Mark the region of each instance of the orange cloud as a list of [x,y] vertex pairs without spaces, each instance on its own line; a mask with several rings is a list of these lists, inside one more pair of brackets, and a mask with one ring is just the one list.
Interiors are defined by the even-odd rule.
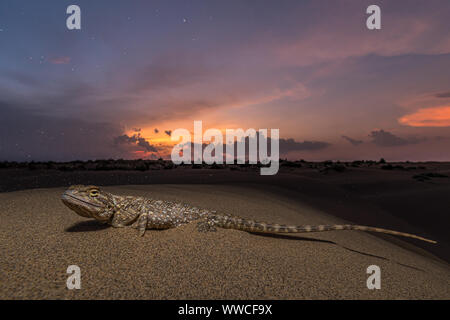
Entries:
[[71,59],[72,58],[65,56],[61,56],[63,57],[56,57],[49,59],[50,62],[54,64],[66,64],[70,63]]
[[404,116],[398,119],[399,123],[405,125],[416,127],[445,127],[450,126],[450,106],[440,106],[438,107],[426,108],[422,108],[418,110],[414,113]]

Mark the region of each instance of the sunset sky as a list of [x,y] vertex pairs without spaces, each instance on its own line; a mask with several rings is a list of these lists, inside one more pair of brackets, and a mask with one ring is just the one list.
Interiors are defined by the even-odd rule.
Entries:
[[[281,156],[293,159],[324,160],[384,159],[389,160],[450,160],[450,0],[415,0],[243,1],[228,0],[178,1],[171,0],[87,1],[39,1],[1,0],[0,5],[0,160],[30,161],[117,158],[151,158],[167,156],[170,132],[178,128],[193,129],[193,120],[202,120],[204,130],[210,128],[276,128],[280,129]],[[67,30],[66,25],[66,8],[72,4],[80,5],[82,18],[82,30]],[[382,30],[366,29],[366,8],[372,4],[380,5],[382,13]]]

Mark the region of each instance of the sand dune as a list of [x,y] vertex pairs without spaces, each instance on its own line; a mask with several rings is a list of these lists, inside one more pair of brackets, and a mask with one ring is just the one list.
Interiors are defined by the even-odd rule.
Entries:
[[[117,298],[140,299],[418,299],[450,299],[450,267],[444,262],[400,240],[393,243],[370,234],[354,231],[341,231],[281,236],[263,236],[232,230],[221,229],[213,233],[198,233],[193,223],[177,229],[158,231],[148,231],[143,238],[137,236],[136,230],[128,228],[116,229],[103,226],[75,215],[58,200],[64,188],[20,191],[0,194],[0,290],[0,299],[110,299]],[[175,200],[259,220],[291,224],[337,223],[342,221],[298,202],[287,202],[284,197],[258,189],[216,185],[152,185],[107,187],[108,191],[120,194],[140,195],[169,200]],[[81,290],[66,289],[67,267],[74,264],[81,268]],[[381,269],[381,290],[368,290],[366,268],[371,265],[378,265]]]

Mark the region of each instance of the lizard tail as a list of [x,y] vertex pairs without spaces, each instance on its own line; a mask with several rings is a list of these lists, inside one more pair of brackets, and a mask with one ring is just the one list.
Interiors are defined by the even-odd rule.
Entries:
[[236,217],[224,216],[213,216],[214,222],[218,227],[230,229],[235,229],[249,232],[268,233],[298,233],[319,232],[341,230],[355,230],[373,232],[382,233],[405,237],[412,238],[431,243],[438,243],[435,241],[412,234],[400,232],[392,230],[366,226],[356,225],[311,225],[291,226],[287,225],[271,224],[244,219]]

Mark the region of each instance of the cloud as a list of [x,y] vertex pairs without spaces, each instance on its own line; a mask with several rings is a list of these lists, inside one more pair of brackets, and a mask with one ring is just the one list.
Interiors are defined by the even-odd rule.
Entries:
[[49,59],[49,61],[53,64],[66,64],[70,63],[71,59],[70,57],[66,56],[63,56],[59,57],[54,57]]
[[[331,144],[326,142],[320,141],[297,141],[292,138],[279,138],[279,144],[280,154],[286,154],[293,151],[314,151],[324,149],[330,146]],[[261,139],[258,131],[255,136],[250,136],[245,137],[245,143],[248,147],[250,139],[254,140],[255,139],[260,140],[259,143],[267,143],[270,150],[271,138],[265,139],[266,138]],[[234,145],[236,146],[237,141]]]
[[450,91],[446,92],[444,92],[438,93],[434,95],[437,98],[450,98]]
[[450,106],[439,106],[441,107],[422,108],[411,114],[402,117],[397,121],[401,124],[414,127],[450,127]]
[[275,76],[271,68],[257,68],[250,71],[236,66],[236,61],[230,64],[229,68],[221,64],[210,63],[205,55],[193,55],[185,50],[180,52],[156,56],[139,70],[124,71],[122,78],[132,79],[122,86],[127,97],[134,100],[126,102],[123,107],[128,106],[143,112],[144,116],[136,116],[124,108],[119,110],[136,125],[148,127],[169,120],[185,119],[194,115],[221,109],[226,110],[233,108],[243,108],[270,103],[283,100],[290,102],[306,99],[312,95],[310,90],[305,84],[294,77],[285,76],[280,80],[279,75]]
[[71,118],[51,116],[34,111],[28,106],[28,110],[23,110],[0,100],[0,161],[10,160],[19,161],[46,161],[50,160],[57,161],[101,159],[130,157],[126,151],[114,146],[113,137],[123,132],[121,127],[113,123],[89,121]]
[[[33,119],[57,128],[63,123],[75,134],[77,128],[102,128],[98,135],[104,141],[101,147],[115,155],[130,148],[146,149],[135,142],[113,147],[114,138],[133,131],[122,130],[121,126],[149,128],[149,138],[154,128],[177,128],[195,119],[216,120],[215,126],[271,127],[279,122],[282,130],[291,138],[299,127],[310,136],[330,136],[350,125],[361,132],[388,123],[395,113],[395,119],[421,108],[446,104],[444,99],[449,94],[444,73],[434,70],[445,70],[450,55],[433,55],[447,52],[450,44],[448,17],[449,1],[434,1],[432,6],[422,1],[410,0],[413,4],[405,11],[404,4],[393,2],[384,4],[382,18],[383,29],[379,32],[370,32],[365,27],[365,5],[355,5],[349,1],[344,3],[307,1],[255,7],[250,5],[224,5],[223,21],[233,21],[235,28],[202,29],[201,40],[195,47],[177,41],[181,31],[173,31],[169,23],[160,27],[163,36],[144,44],[137,35],[128,45],[128,58],[124,59],[122,50],[104,50],[103,42],[89,41],[84,44],[62,36],[57,42],[51,35],[40,41],[34,52],[44,49],[55,54],[47,64],[53,72],[45,72],[36,62],[18,63],[24,58],[9,47],[5,49],[5,58],[0,67],[0,97],[14,96],[13,108],[40,112]],[[89,155],[96,158],[107,153],[93,150],[87,134],[79,137],[73,136],[74,150],[60,150],[61,138],[47,150],[49,157]],[[440,91],[437,104],[417,104],[403,112],[389,103],[404,95],[425,92],[429,98]],[[320,142],[295,141],[283,143],[288,150],[325,150],[323,154],[333,152]],[[105,27],[100,33],[109,45],[120,44],[127,35],[119,30],[109,30]],[[357,149],[338,137],[341,143],[356,154],[364,148],[378,150],[374,144],[366,143]],[[64,66],[49,65],[75,62],[77,66],[77,72],[67,74]],[[12,134],[4,134],[11,140],[25,143],[14,135],[19,132],[10,126]],[[30,143],[39,143],[33,132],[24,128]],[[3,72],[9,69],[22,74],[14,78]],[[247,18],[255,11],[261,19],[254,21]],[[94,121],[109,123],[110,132]],[[383,101],[377,101],[372,95],[380,92]],[[358,108],[354,114],[357,124],[347,115]],[[11,119],[20,129],[23,121]],[[316,80],[309,76],[324,71]],[[34,35],[26,31],[24,41]],[[370,103],[383,106],[381,111]],[[93,61],[91,51],[98,53]],[[390,85],[386,87],[386,79],[391,79]],[[361,107],[362,98],[368,104]],[[72,61],[68,54],[78,58]],[[136,10],[143,14],[149,10]],[[86,143],[86,153],[81,150]],[[30,145],[30,151],[38,148]],[[338,76],[346,81],[335,80]],[[144,29],[136,28],[138,34]]]
[[361,140],[356,140],[351,138],[344,135],[341,137],[346,140],[354,146],[357,146],[363,143],[363,141]]
[[171,130],[166,130],[164,131],[166,135],[167,134],[169,136],[171,136],[172,132]]
[[377,131],[372,131],[369,135],[372,139],[372,143],[378,146],[384,147],[388,147],[401,146],[412,144],[416,144],[424,140],[425,139],[411,138],[406,139],[398,137],[391,133],[383,130],[379,130]]
[[[364,23],[366,18],[364,5],[356,5],[351,1],[345,3],[341,1],[327,2],[314,1],[306,8],[309,16],[302,19],[305,31],[296,33],[286,32],[282,33],[270,43],[267,52],[275,52],[278,61],[287,64],[295,64],[303,66],[334,60],[338,60],[368,55],[395,56],[410,54],[450,54],[450,39],[447,19],[450,6],[448,1],[439,1],[435,5],[441,8],[440,12],[417,1],[410,6],[411,10],[405,11],[404,7],[397,2],[383,4],[382,11],[382,31],[368,33]],[[289,14],[300,14],[296,9]],[[385,27],[389,28],[390,32],[383,32]],[[328,23],[321,23],[317,21],[325,21]]]
[[[327,148],[332,145],[326,142],[318,141],[296,141],[292,138],[279,138],[279,152],[280,156],[286,156],[289,152],[304,151],[317,151]],[[267,140],[266,138],[260,139],[259,136],[260,136],[259,132],[256,132],[256,135],[246,136],[240,140],[241,143],[244,142],[245,148],[245,154],[248,158],[249,146],[251,142],[256,143],[257,149],[257,153],[259,144],[262,143],[267,145],[267,149],[270,153],[272,141],[270,137]],[[235,157],[237,156],[238,148],[237,150],[238,142],[238,141],[231,142],[225,143],[222,145],[224,156],[227,150],[227,146],[234,150]],[[193,150],[195,143],[189,142],[184,145],[191,145],[192,158],[193,156]],[[202,142],[202,150],[212,143],[208,143]]]
[[279,138],[280,153],[284,154],[293,151],[305,151],[307,150],[312,151],[324,149],[330,146],[331,144],[326,142],[318,141],[308,141],[298,142],[291,138],[283,139],[285,138]]
[[151,152],[155,152],[159,151],[139,134],[141,133],[138,133],[131,136],[129,136],[125,134],[119,136],[114,139],[114,143],[117,145],[122,145],[122,144],[141,147],[144,151]]
[[[0,78],[5,78],[11,88],[4,86],[0,96],[5,92],[16,100],[22,100],[38,109],[59,113],[64,116],[77,117],[101,118],[106,121],[141,127],[160,126],[163,122],[185,119],[194,115],[218,110],[225,113],[231,108],[243,109],[250,106],[267,104],[283,100],[289,102],[301,100],[311,96],[310,89],[293,77],[285,76],[280,82],[279,75],[275,76],[270,68],[261,68],[245,70],[232,64],[229,69],[220,64],[211,63],[202,55],[194,55],[183,49],[180,53],[158,54],[137,69],[131,68],[126,69],[120,64],[108,71],[107,80],[92,78],[62,78],[52,73],[47,76],[46,81],[42,81],[41,76],[25,70],[22,74],[16,74],[14,78],[0,71]],[[51,60],[58,64],[70,61],[65,57],[56,57]],[[17,86],[17,82],[26,87],[26,91]]]

